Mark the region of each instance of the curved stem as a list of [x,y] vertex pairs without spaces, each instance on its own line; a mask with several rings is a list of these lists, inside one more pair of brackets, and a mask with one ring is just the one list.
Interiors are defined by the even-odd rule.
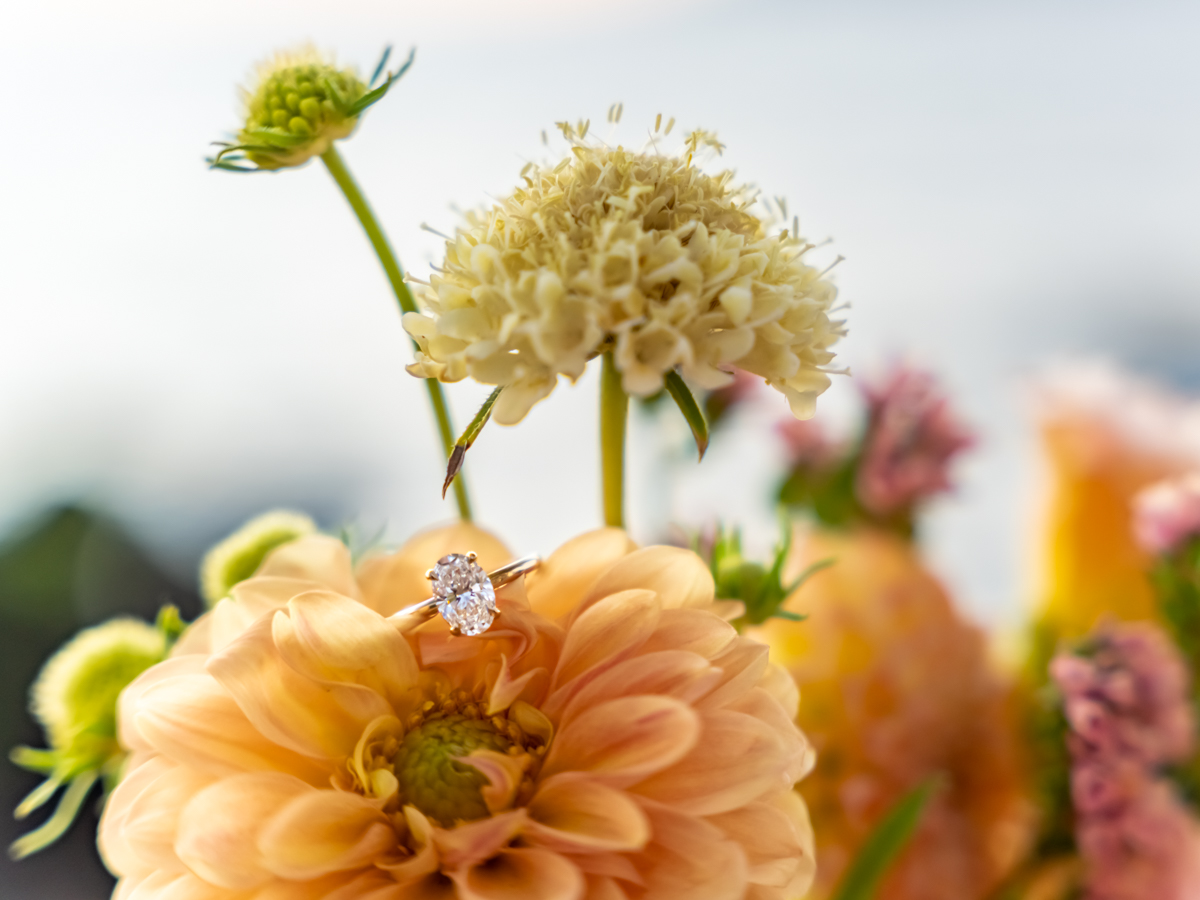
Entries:
[[614,364],[611,350],[603,353],[600,390],[600,440],[603,505],[605,524],[614,527],[624,528],[624,479],[625,441],[628,412],[628,396],[623,389],[621,375]]
[[[337,150],[332,144],[320,157],[355,213],[380,261],[400,307],[403,312],[419,312],[416,303],[406,282],[400,265],[380,224]],[[424,379],[429,394],[444,452],[448,460],[454,448],[455,436],[441,383],[435,379]],[[460,518],[471,521],[471,507],[463,478],[461,473],[453,485]]]

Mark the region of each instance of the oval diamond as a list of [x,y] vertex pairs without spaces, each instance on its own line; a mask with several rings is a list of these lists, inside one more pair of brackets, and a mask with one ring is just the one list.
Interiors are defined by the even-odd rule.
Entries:
[[455,632],[465,635],[478,635],[489,629],[496,615],[495,596],[494,588],[486,573],[470,556],[462,554],[450,554],[440,559],[434,567],[431,580],[438,611]]

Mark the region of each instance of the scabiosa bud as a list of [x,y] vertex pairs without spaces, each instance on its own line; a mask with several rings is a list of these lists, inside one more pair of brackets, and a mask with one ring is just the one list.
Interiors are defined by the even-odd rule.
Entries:
[[56,812],[39,828],[16,841],[9,850],[12,857],[23,858],[51,844],[67,830],[95,782],[102,776],[114,781],[125,754],[117,739],[117,702],[120,692],[139,675],[165,657],[171,641],[167,629],[129,618],[119,618],[80,632],[47,661],[30,690],[30,710],[43,728],[50,749],[16,748],[11,755],[12,761],[23,768],[48,776],[16,809],[15,816],[20,820],[49,801],[61,786],[67,787]]
[[254,518],[209,550],[201,563],[200,574],[201,593],[210,607],[225,597],[234,585],[253,576],[268,554],[277,547],[303,536],[314,533],[317,529],[313,520],[304,514],[287,510],[274,510]]
[[[243,92],[245,119],[236,144],[226,144],[212,161],[214,167],[240,171],[273,170],[299,166],[327,151],[335,141],[349,136],[354,130],[362,113],[385,95],[392,81],[411,65],[412,55],[397,75],[390,75],[381,86],[371,89],[385,67],[390,50],[385,53],[369,83],[360,79],[353,68],[339,68],[332,59],[309,45],[295,50],[281,52],[258,67],[254,87]],[[253,163],[256,168],[245,166],[244,162]]]

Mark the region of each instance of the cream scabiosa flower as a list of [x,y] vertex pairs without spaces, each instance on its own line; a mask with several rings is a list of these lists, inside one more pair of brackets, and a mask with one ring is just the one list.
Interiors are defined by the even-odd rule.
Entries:
[[768,663],[765,647],[741,636],[712,611],[713,581],[698,556],[675,548],[636,548],[614,528],[580,536],[549,557],[537,573],[496,592],[501,619],[481,638],[454,638],[439,618],[407,632],[385,617],[427,594],[423,569],[445,552],[473,548],[488,569],[511,557],[495,539],[467,524],[421,535],[395,555],[370,559],[354,572],[344,546],[323,536],[304,537],[274,551],[254,578],[241,583],[182,638],[172,658],[145,673],[121,696],[121,734],[133,750],[130,771],[106,807],[99,840],[104,858],[119,878],[120,900],[314,898],[392,900],[430,898],[561,900],[794,898],[804,894],[812,878],[812,837],[805,808],[791,787],[811,766],[811,751],[792,721],[798,697],[793,683]]
[[693,164],[701,147],[722,148],[711,133],[693,132],[679,155],[663,154],[653,145],[646,153],[586,141],[586,126],[575,127],[559,125],[572,145],[572,154],[554,167],[526,166],[523,186],[488,211],[472,213],[446,246],[446,260],[423,297],[429,315],[406,314],[403,324],[422,349],[410,373],[451,382],[467,377],[504,387],[492,414],[501,424],[514,424],[553,389],[560,375],[576,380],[592,357],[611,349],[625,392],[646,397],[664,388],[664,376],[675,369],[699,388],[716,389],[731,383],[733,367],[758,375],[786,395],[796,417],[810,417],[817,396],[828,386],[827,366],[834,358],[830,348],[843,333],[842,323],[829,319],[836,289],[804,258],[811,246],[793,233],[769,234],[765,223],[750,211],[756,195],[728,171],[707,175]]

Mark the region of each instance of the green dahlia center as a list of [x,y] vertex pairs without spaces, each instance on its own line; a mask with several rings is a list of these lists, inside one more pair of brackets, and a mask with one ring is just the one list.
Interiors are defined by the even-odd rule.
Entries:
[[480,748],[505,753],[513,745],[507,736],[499,734],[490,721],[485,719],[470,719],[458,713],[427,721],[407,733],[394,760],[394,769],[406,803],[410,803],[440,825],[449,827],[457,820],[473,820],[487,817],[489,813],[480,789],[488,784],[485,776],[475,768],[455,761],[454,757],[463,757]]

